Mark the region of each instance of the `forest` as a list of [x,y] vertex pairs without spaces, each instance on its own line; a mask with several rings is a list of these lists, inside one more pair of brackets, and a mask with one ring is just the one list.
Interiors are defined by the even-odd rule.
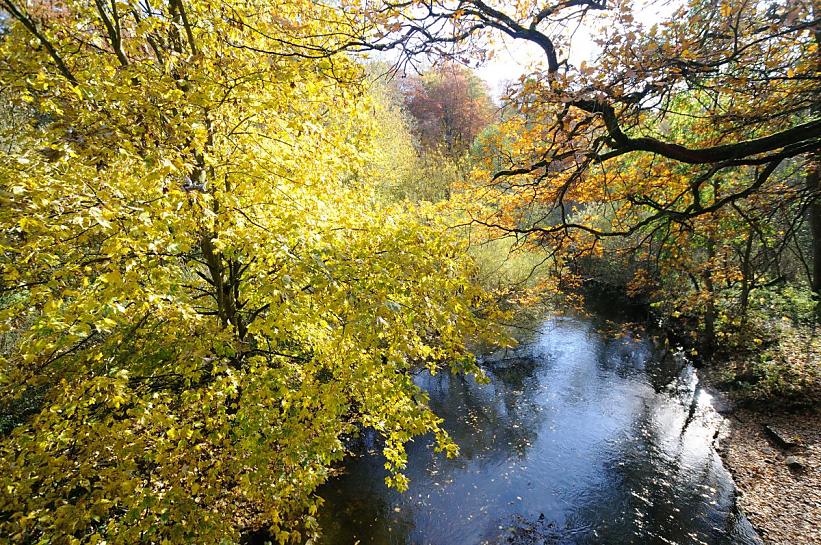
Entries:
[[[547,314],[583,313],[589,298],[611,307],[640,308],[664,346],[750,415],[779,414],[810,427],[788,464],[809,488],[805,520],[821,522],[821,460],[811,443],[821,394],[821,8],[815,0],[646,0],[0,0],[0,542],[28,544],[323,543],[326,489],[360,453],[363,437],[376,437],[380,487],[410,495],[409,449],[423,441],[436,459],[468,459],[420,377],[450,377],[485,389],[500,381],[484,355],[523,346],[519,325]],[[766,543],[811,543],[819,537],[810,524],[784,542],[751,517]],[[518,69],[495,88],[481,74],[519,59]],[[559,543],[535,538],[519,524],[505,543]],[[457,543],[414,534],[419,543]],[[681,433],[691,424],[698,394],[692,403]],[[379,537],[361,543],[406,543]]]

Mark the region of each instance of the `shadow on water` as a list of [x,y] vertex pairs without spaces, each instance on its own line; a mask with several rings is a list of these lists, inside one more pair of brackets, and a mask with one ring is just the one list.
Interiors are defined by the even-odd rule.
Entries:
[[491,382],[481,386],[470,379],[446,374],[421,376],[417,383],[429,393],[432,406],[462,451],[458,458],[450,460],[432,453],[429,437],[410,444],[407,474],[411,481],[410,489],[402,495],[384,487],[385,470],[374,435],[366,434],[367,454],[347,461],[345,473],[324,486],[319,493],[326,501],[321,521],[324,532],[323,543],[474,545],[483,543],[630,544],[760,544],[747,520],[735,513],[733,484],[711,444],[722,418],[711,408],[709,394],[699,387],[695,371],[680,358],[659,354],[645,330],[620,323],[604,324],[594,319],[557,317],[546,320],[535,337],[511,354],[485,358]]

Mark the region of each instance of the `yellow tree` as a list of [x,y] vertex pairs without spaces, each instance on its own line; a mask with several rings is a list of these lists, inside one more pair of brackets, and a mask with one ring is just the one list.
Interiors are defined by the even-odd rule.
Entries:
[[36,2],[3,1],[5,33],[0,38],[0,83],[5,113],[0,158],[0,318],[3,351],[0,355],[0,406],[4,413],[0,452],[0,535],[21,543],[237,542],[244,533],[263,528],[278,542],[302,541],[316,530],[314,489],[345,454],[344,437],[367,425],[383,434],[390,484],[403,488],[404,443],[415,435],[432,432],[441,451],[456,452],[410,375],[419,365],[478,372],[463,339],[488,331],[477,311],[485,298],[466,282],[472,270],[457,240],[443,232],[436,217],[383,205],[374,196],[373,120],[363,99],[362,69],[344,55],[331,55],[344,48],[353,21],[345,7],[298,0],[289,3],[119,0]]

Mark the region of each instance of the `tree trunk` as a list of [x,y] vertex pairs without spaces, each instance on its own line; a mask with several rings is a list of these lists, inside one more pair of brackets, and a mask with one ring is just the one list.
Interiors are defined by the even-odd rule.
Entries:
[[[816,319],[821,318],[821,199],[817,197],[809,209],[809,222],[811,234],[812,256],[812,289],[815,294],[816,300]],[[817,159],[810,166],[807,176],[807,186],[808,190],[818,192],[821,188],[821,180],[819,180],[819,165]]]
[[[821,153],[817,150],[812,156],[807,176],[807,189],[816,193],[809,211],[809,219],[812,241],[812,290],[815,294],[816,304],[815,313],[817,322],[821,322],[821,200],[818,193],[821,188],[821,180],[819,180],[819,162],[821,158]],[[821,27],[816,25],[814,32],[814,37],[816,45],[821,48]],[[821,111],[821,101],[817,97],[813,105],[813,113],[817,116]],[[818,2],[813,2],[812,7],[813,18],[817,20],[820,8]],[[821,70],[821,49],[817,49],[816,54],[816,68]]]
[[752,250],[753,246],[754,228],[751,226],[748,233],[743,256],[742,269],[742,282],[740,302],[740,311],[742,324],[746,323],[749,304],[749,298],[752,287],[751,279],[753,274],[753,269],[751,261]]
[[712,234],[709,233],[706,246],[708,261],[707,267],[703,272],[702,278],[704,290],[706,294],[705,311],[704,309],[702,334],[700,342],[701,346],[700,348],[702,359],[706,362],[711,358],[715,347],[715,325],[716,317],[715,288],[712,276],[712,269],[715,256],[715,242]]

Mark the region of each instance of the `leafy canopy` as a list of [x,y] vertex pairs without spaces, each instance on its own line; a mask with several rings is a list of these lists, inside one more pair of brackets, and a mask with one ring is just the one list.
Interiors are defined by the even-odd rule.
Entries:
[[389,484],[404,488],[405,443],[417,434],[434,433],[439,451],[457,452],[411,377],[421,365],[479,373],[464,341],[492,334],[478,312],[487,299],[468,282],[472,269],[458,240],[443,229],[437,213],[383,204],[373,196],[379,176],[372,115],[361,84],[362,68],[344,55],[331,56],[352,23],[343,9],[300,0],[285,3],[184,1],[153,2],[116,0],[111,2],[3,3],[8,30],[0,42],[0,82],[4,110],[0,175],[0,323],[3,329],[0,398],[6,417],[0,447],[0,533],[19,543],[237,542],[245,532],[267,527],[278,542],[301,541],[316,531],[316,488],[345,453],[345,437],[368,425],[384,435]]

